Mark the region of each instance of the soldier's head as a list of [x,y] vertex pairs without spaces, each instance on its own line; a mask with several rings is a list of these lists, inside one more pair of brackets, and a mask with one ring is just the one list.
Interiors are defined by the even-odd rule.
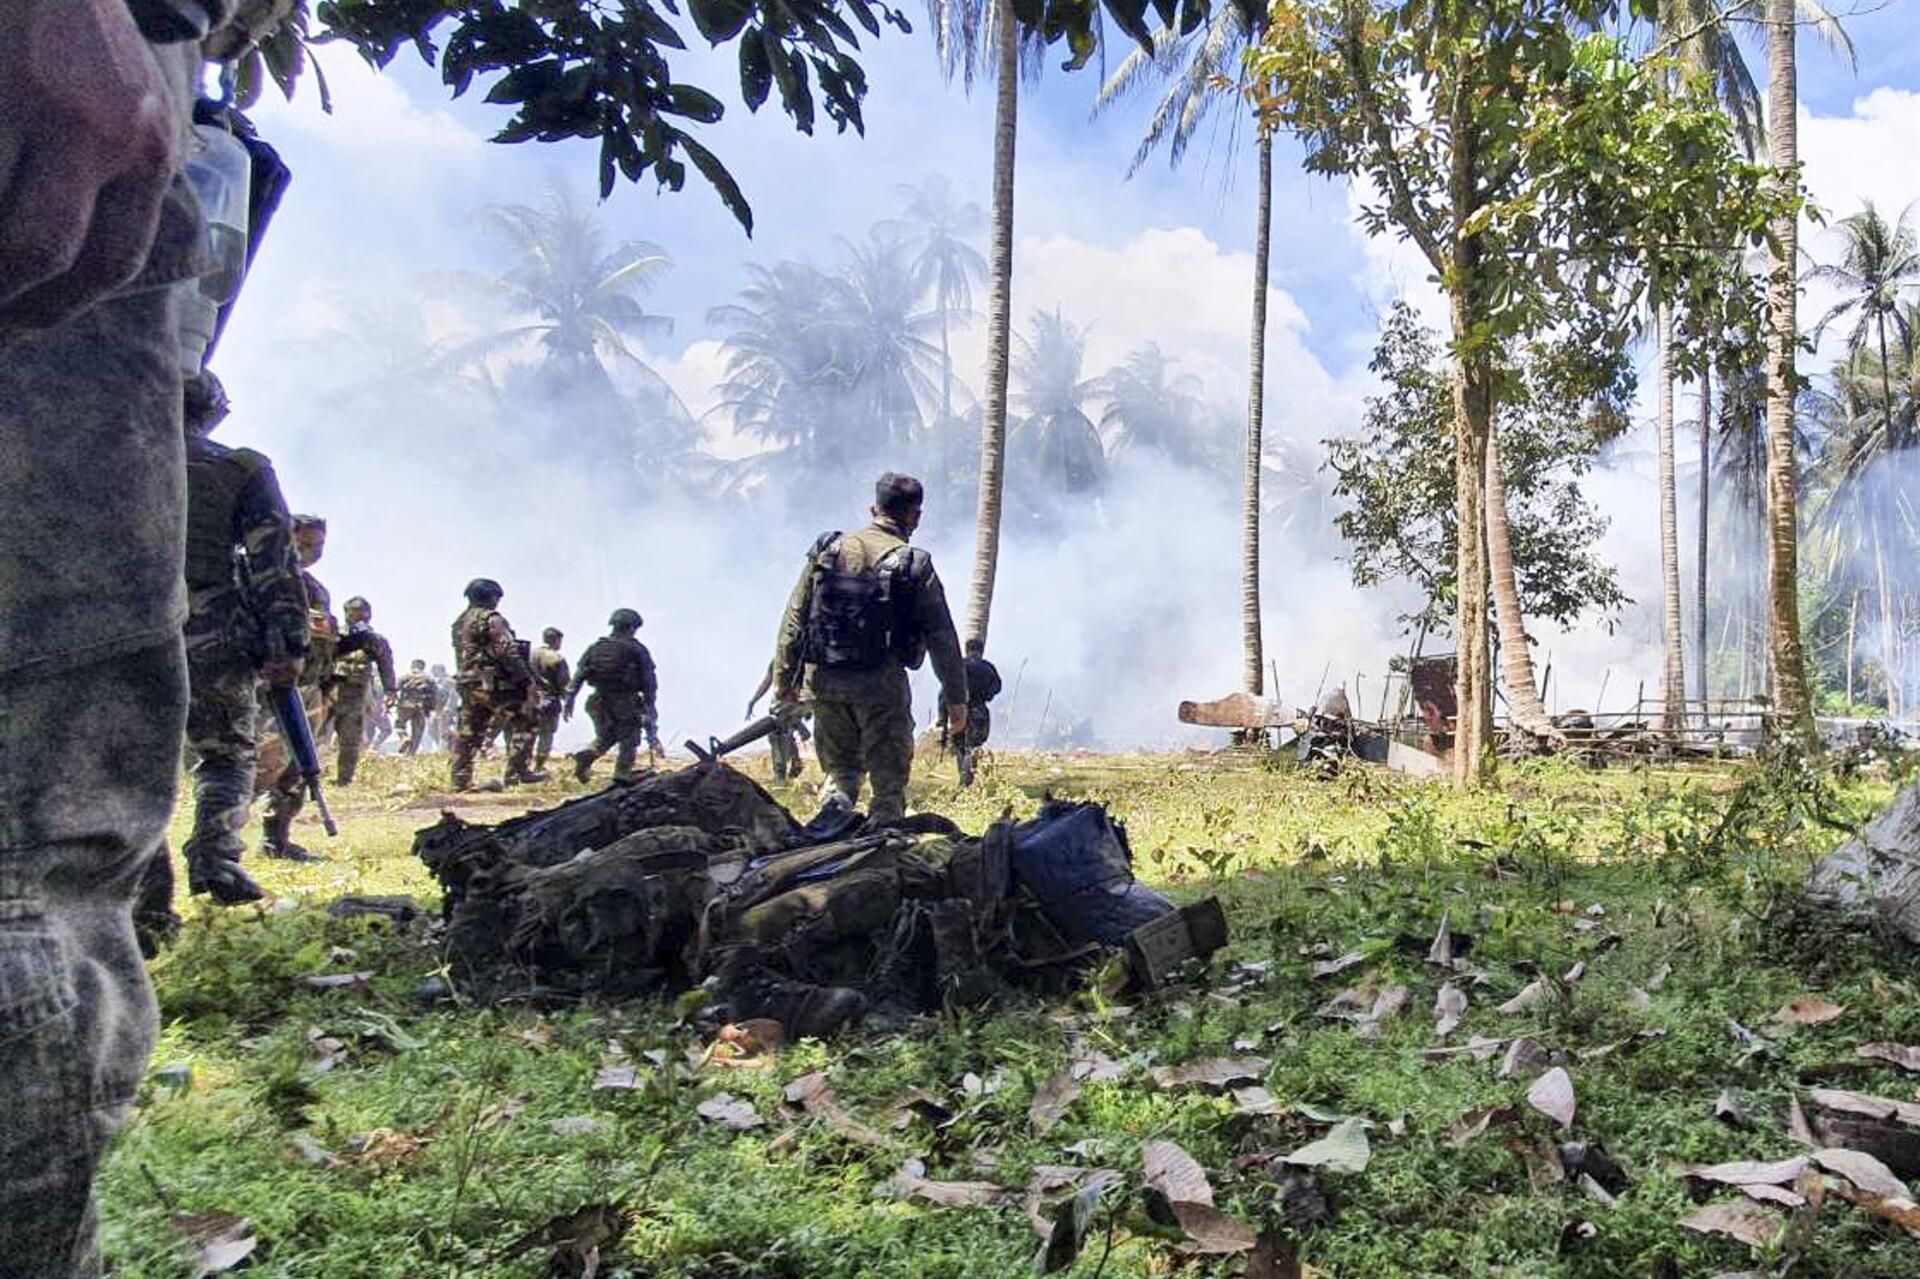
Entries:
[[424,659],[413,659],[410,663],[410,671],[414,674],[420,674],[426,672],[426,664]]
[[469,582],[465,588],[464,595],[470,605],[489,608],[497,606],[503,597],[504,591],[498,582],[488,578],[476,578]]
[[370,602],[363,597],[356,596],[347,600],[343,606],[344,615],[348,623],[370,623],[373,611]]
[[615,634],[631,635],[641,628],[644,621],[638,612],[630,608],[618,608],[610,615],[608,625]]
[[431,674],[438,679],[445,679],[448,673],[444,664],[434,664],[431,669]]
[[324,553],[327,534],[327,524],[324,518],[309,514],[295,514],[293,518],[293,538],[300,564],[303,568],[310,567],[319,561]]
[[984,656],[984,640],[979,638],[969,638],[964,645],[965,656],[977,658]]
[[558,648],[563,643],[564,637],[563,632],[557,628],[549,627],[542,631],[542,642],[549,648]]
[[872,513],[879,518],[884,518],[898,527],[904,535],[912,533],[919,525],[924,497],[924,488],[920,481],[909,475],[886,472],[876,482],[876,495]]
[[183,390],[183,425],[188,435],[207,436],[230,414],[230,404],[222,383],[211,371],[203,370],[185,380]]

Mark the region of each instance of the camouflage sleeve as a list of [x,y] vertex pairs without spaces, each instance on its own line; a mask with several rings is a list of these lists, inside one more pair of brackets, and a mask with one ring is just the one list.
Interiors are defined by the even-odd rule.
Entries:
[[499,614],[495,613],[489,618],[487,641],[489,653],[505,674],[515,683],[532,683],[533,674],[521,652],[510,627]]
[[308,597],[292,536],[292,521],[271,466],[263,464],[257,469],[240,494],[235,513],[235,538],[247,556],[249,584],[260,626],[262,661],[305,655],[309,645]]
[[589,657],[592,651],[591,645],[576,665],[566,686],[564,696],[569,703],[576,700],[579,692],[585,683],[589,664]]
[[917,591],[915,601],[916,618],[936,675],[941,685],[943,702],[950,705],[962,705],[968,703],[968,688],[962,652],[940,578],[929,562],[926,578]]
[[806,620],[814,571],[814,561],[811,554],[805,562],[782,617],[772,662],[773,680],[772,686],[777,698],[797,691],[803,673]]
[[384,636],[376,634],[372,637],[371,647],[377,667],[383,693],[392,694],[397,690],[398,684],[395,672],[391,646]]
[[643,645],[638,645],[637,660],[640,690],[649,706],[656,704],[658,688],[656,667],[649,650]]

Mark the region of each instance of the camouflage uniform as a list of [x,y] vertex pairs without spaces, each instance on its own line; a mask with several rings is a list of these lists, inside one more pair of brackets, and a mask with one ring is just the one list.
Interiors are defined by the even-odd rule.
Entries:
[[241,836],[253,795],[257,751],[255,674],[264,662],[307,653],[308,643],[307,599],[292,541],[292,523],[270,463],[260,454],[195,437],[188,441],[188,520],[186,572],[191,612],[185,631],[191,691],[186,738],[194,756],[195,822],[183,851],[190,870],[213,861],[239,862],[244,846]]
[[553,740],[561,720],[563,704],[571,681],[570,666],[563,654],[554,648],[543,644],[534,650],[531,663],[539,697],[534,765],[535,769],[544,769],[551,751]]
[[443,667],[436,667],[432,677],[439,695],[435,711],[429,722],[431,750],[447,750],[451,748],[454,722],[459,700],[457,687]]
[[[996,667],[983,656],[969,655],[965,659],[969,701],[966,727],[960,734],[948,736],[949,745],[955,756],[960,783],[967,787],[973,783],[978,754],[990,738],[991,716],[989,704],[1002,690],[1003,684]],[[944,706],[940,709],[940,723],[944,731],[947,712]]]
[[[133,283],[58,326],[0,334],[0,667],[0,1136],[0,1277],[80,1279],[98,1271],[92,1178],[110,1136],[127,1114],[143,1075],[158,1024],[129,909],[140,875],[161,846],[173,803],[189,694],[180,629],[188,614],[182,567],[185,490],[178,341],[169,289],[203,270],[204,228],[188,185],[177,179],[165,202],[146,264]],[[174,44],[153,51],[185,125],[201,59],[193,44]],[[218,21],[231,5],[201,4]]]
[[455,683],[460,695],[457,730],[451,744],[451,778],[457,790],[471,789],[475,758],[482,744],[503,730],[507,736],[506,781],[523,780],[530,772],[536,724],[528,700],[534,677],[526,657],[505,618],[494,609],[473,604],[459,615],[451,630],[456,659]]
[[[262,740],[256,788],[266,787],[261,848],[267,855],[304,857],[306,851],[291,841],[291,825],[306,803],[305,780],[269,711],[263,706],[257,719]],[[300,696],[310,725],[321,725],[327,720],[332,672],[342,647],[339,624],[331,612],[329,592],[310,571],[302,570],[301,578],[308,602],[309,656],[300,679]]]
[[398,724],[403,737],[401,751],[402,755],[412,755],[417,753],[427,732],[430,720],[440,707],[441,695],[439,687],[431,677],[423,672],[412,672],[400,681],[397,694]]
[[859,533],[822,537],[808,557],[783,616],[774,660],[776,695],[790,699],[804,687],[813,705],[815,751],[832,792],[857,803],[863,778],[870,776],[874,793],[869,815],[877,822],[895,820],[904,815],[906,787],[912,767],[914,724],[907,667],[918,664],[918,644],[931,656],[945,703],[966,703],[967,687],[960,647],[940,580],[924,553],[915,553],[922,567],[903,571],[917,576],[902,607],[916,633],[874,670],[831,669],[818,665],[809,651],[808,634],[812,595],[822,556],[835,553],[842,572],[862,573],[908,544],[899,524],[883,516]]
[[397,686],[389,643],[365,623],[351,623],[332,672],[331,715],[338,743],[336,786],[351,786],[367,739],[368,710],[374,676],[377,670],[382,695],[392,694]]
[[616,752],[614,777],[621,780],[631,778],[638,747],[647,731],[648,713],[657,698],[657,673],[649,651],[637,638],[614,635],[597,639],[583,654],[567,691],[567,701],[570,706],[584,684],[594,688],[585,706],[597,734],[592,745],[574,756],[576,774],[584,780],[593,763],[610,749]]

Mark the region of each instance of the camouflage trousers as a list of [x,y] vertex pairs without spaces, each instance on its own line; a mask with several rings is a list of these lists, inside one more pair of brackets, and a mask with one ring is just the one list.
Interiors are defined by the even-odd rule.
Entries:
[[190,868],[201,858],[240,862],[244,847],[243,835],[251,806],[258,755],[256,677],[251,665],[220,650],[194,653],[189,660],[190,697],[186,730],[187,743],[193,758],[194,822],[183,851]]
[[589,765],[610,750],[615,751],[614,778],[624,780],[632,777],[638,749],[647,732],[646,704],[637,694],[604,694],[596,692],[589,696],[585,708],[595,728],[595,740],[576,759],[584,757]]
[[157,1020],[129,909],[142,874],[160,856],[174,796],[187,697],[184,659],[177,642],[72,669],[0,681],[0,1142],[0,1276],[62,1279],[98,1273],[91,1181],[111,1135],[128,1113],[153,1043]]
[[549,759],[554,739],[562,718],[562,707],[559,698],[543,695],[538,713],[533,765],[538,769],[544,769]]
[[426,736],[429,722],[429,712],[423,707],[401,705],[396,712],[396,724],[402,740],[400,754],[411,755],[418,753]]
[[351,786],[366,744],[370,695],[370,686],[343,681],[334,690],[331,718],[337,741],[337,755],[335,785]]
[[813,704],[815,752],[827,779],[826,794],[838,794],[851,803],[858,803],[863,778],[871,781],[873,795],[868,816],[876,823],[900,819],[905,814],[905,792],[912,766],[914,723],[910,697],[889,701],[836,701],[816,698]]
[[[284,848],[289,842],[292,824],[307,802],[304,779],[268,708],[262,703],[256,718],[256,733],[260,743],[254,784],[256,796],[264,792],[263,845],[270,849]],[[310,726],[325,723],[329,716],[329,700],[326,694],[315,684],[303,683],[300,687],[301,698]]]
[[458,720],[451,746],[451,780],[456,790],[471,789],[476,758],[483,744],[502,731],[507,737],[506,781],[515,781],[529,774],[535,740],[536,722],[526,703],[524,689],[507,687],[496,691],[470,686],[461,688]]

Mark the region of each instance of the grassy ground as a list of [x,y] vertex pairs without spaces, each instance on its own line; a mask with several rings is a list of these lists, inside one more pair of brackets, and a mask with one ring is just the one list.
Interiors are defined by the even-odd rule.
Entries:
[[[442,805],[443,760],[374,759],[336,806],[345,828],[322,867],[254,866],[277,897],[270,908],[215,912],[195,901],[184,937],[153,968],[166,1022],[150,1087],[104,1174],[105,1244],[123,1276],[191,1276],[196,1261],[171,1214],[231,1212],[251,1224],[255,1273],[309,1276],[534,1276],[547,1273],[553,1248],[527,1236],[581,1206],[613,1201],[633,1215],[601,1273],[663,1276],[1001,1276],[1029,1270],[1038,1242],[1019,1201],[1036,1165],[1097,1164],[1138,1179],[1143,1141],[1175,1140],[1208,1170],[1220,1206],[1258,1230],[1285,1233],[1322,1275],[1703,1276],[1773,1264],[1739,1244],[1679,1229],[1692,1204],[1675,1164],[1793,1154],[1778,1115],[1808,1081],[1909,1098],[1913,1084],[1853,1056],[1862,1041],[1920,1042],[1912,959],[1810,916],[1791,889],[1810,860],[1889,793],[1883,782],[1816,783],[1800,772],[1510,771],[1504,791],[1461,796],[1364,770],[1324,783],[1241,760],[1189,757],[1002,757],[973,792],[924,785],[915,798],[978,831],[1005,809],[1028,814],[1046,792],[1105,800],[1129,826],[1144,876],[1184,897],[1218,892],[1235,929],[1230,956],[1203,979],[1118,1008],[1095,996],[930,1018],[903,1031],[791,1046],[743,1067],[688,1059],[705,1037],[676,1025],[676,1009],[645,1004],[555,1013],[418,1004],[414,991],[438,966],[431,941],[324,913],[340,893],[434,893],[408,842]],[[1526,1081],[1496,1077],[1500,1059],[1433,1058],[1436,976],[1423,957],[1444,916],[1483,978],[1460,981],[1472,1004],[1452,1038],[1530,1036],[1564,1059],[1579,1101],[1570,1136],[1604,1146],[1632,1179],[1612,1207],[1542,1175],[1523,1153],[1556,1130],[1531,1111],[1457,1146],[1448,1128],[1476,1108],[1522,1103]],[[1829,1202],[1792,1273],[1809,1276],[1920,1275],[1920,1243],[1846,1205]],[[1241,1261],[1186,1257],[1142,1227],[1131,1194],[1111,1192],[1073,1275],[1235,1274]],[[1325,1133],[1327,1112],[1367,1119],[1372,1160],[1362,1172],[1289,1180],[1247,1154],[1292,1150]],[[1231,1095],[1153,1086],[1144,1067],[1256,1054],[1279,1114],[1245,1114]],[[1085,1089],[1043,1137],[1028,1122],[1035,1091],[1078,1046],[1142,1068]],[[945,1208],[887,1190],[908,1157],[924,1159],[930,1178],[1006,1186],[1006,1203]],[[1407,1009],[1372,1038],[1316,1012],[1344,988],[1409,986]],[[852,1136],[782,1101],[787,1082],[819,1069],[871,1138]],[[738,1134],[695,1113],[721,1091],[751,1103],[766,1124]],[[1839,1019],[1808,1029],[1776,1023],[1775,1010],[1808,993],[1846,1007]],[[910,1088],[933,1095],[958,1118],[894,1128],[889,1116]],[[1587,973],[1516,1015],[1495,1010],[1541,973],[1558,978],[1583,961]],[[1746,1131],[1716,1121],[1714,1100],[1731,1087],[1755,1119]],[[608,1060],[637,1064],[635,1089],[593,1087]],[[368,984],[313,990],[310,974],[370,972]],[[1312,964],[1357,949],[1365,961],[1318,980]],[[529,801],[526,792],[467,805],[507,815]],[[1736,1021],[1769,1043],[1757,1053],[1730,1028]],[[554,782],[530,798],[552,802],[573,789]]]

